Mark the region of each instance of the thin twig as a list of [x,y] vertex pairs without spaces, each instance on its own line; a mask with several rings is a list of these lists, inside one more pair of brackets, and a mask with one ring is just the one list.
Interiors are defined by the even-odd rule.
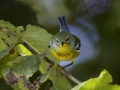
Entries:
[[8,37],[12,36],[16,38],[17,36],[17,35],[5,28],[0,27],[0,31],[6,34],[7,36],[8,34]]
[[77,79],[70,74],[65,70],[64,69],[60,71],[70,79],[76,83],[78,84],[83,83]]
[[38,87],[30,82],[31,81],[27,80],[25,76],[20,76],[21,80],[22,79],[24,86],[28,88],[30,90],[38,90],[40,88]]
[[21,43],[33,54],[35,55],[40,53],[36,51],[29,45],[29,44],[24,41],[26,40],[22,40]]
[[[67,72],[66,70],[62,68],[63,67],[59,65],[57,69],[61,70],[61,72],[74,82],[78,84],[82,83],[80,82],[82,81],[80,81]],[[51,61],[51,60],[46,57],[44,57],[44,60],[53,66],[55,65],[55,63]]]
[[[64,69],[63,70],[62,66],[58,65],[58,68],[57,69],[61,70],[61,72],[74,82],[78,84],[82,82],[78,80],[70,74]],[[38,52],[37,52],[32,48],[28,45],[30,44],[28,44],[25,42],[23,43],[27,45],[26,48],[32,52],[34,54],[38,54]],[[54,66],[55,64],[53,61],[46,57],[45,56],[43,60],[50,64],[50,65]]]

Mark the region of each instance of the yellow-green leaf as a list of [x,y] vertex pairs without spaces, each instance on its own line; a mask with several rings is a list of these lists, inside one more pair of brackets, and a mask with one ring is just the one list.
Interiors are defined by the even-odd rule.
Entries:
[[110,85],[111,81],[112,83],[112,78],[110,74],[107,72],[109,71],[103,70],[99,76],[98,78],[92,78],[76,86],[72,89],[70,90],[120,90],[120,86],[116,85]]

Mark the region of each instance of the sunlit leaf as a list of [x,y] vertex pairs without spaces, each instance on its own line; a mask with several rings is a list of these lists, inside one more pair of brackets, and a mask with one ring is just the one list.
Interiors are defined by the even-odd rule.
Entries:
[[112,82],[112,78],[110,74],[107,72],[109,71],[103,70],[98,78],[93,78],[86,81],[76,86],[72,89],[70,90],[119,90],[120,88],[120,86],[116,85],[109,85],[111,84],[108,84]]
[[110,85],[110,84],[106,86],[106,90],[120,90],[120,85]]
[[27,48],[22,45],[24,44],[18,44],[20,45],[16,46],[18,52],[21,56],[25,56],[32,55],[32,54]]

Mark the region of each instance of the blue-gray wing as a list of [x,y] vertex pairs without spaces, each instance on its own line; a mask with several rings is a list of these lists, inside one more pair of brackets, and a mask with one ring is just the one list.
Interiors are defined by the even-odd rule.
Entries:
[[60,26],[60,33],[62,31],[66,31],[70,32],[70,31],[67,25],[66,19],[63,15],[62,17],[58,17],[58,21]]
[[81,42],[79,38],[74,35],[73,36],[75,40],[75,47],[78,52],[82,51],[81,50]]

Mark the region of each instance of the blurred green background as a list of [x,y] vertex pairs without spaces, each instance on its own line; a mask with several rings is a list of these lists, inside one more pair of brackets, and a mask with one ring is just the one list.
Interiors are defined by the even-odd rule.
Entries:
[[[66,17],[69,24],[69,27],[72,33],[79,37],[81,40],[82,47],[81,48],[81,54],[74,65],[67,69],[73,76],[82,81],[84,81],[90,78],[97,77],[99,74],[103,69],[107,69],[112,76],[113,78],[113,83],[115,84],[119,84],[120,86],[120,79],[119,81],[120,75],[120,24],[120,0],[0,0],[0,20],[10,21],[13,25],[18,26],[22,26],[26,27],[27,24],[37,25],[44,28],[49,31],[52,35],[53,34],[57,33],[59,30],[57,19],[58,16],[62,16],[64,15]],[[13,90],[7,85],[6,85],[3,79],[0,79],[0,90]],[[36,76],[37,74],[33,76],[35,77]]]

